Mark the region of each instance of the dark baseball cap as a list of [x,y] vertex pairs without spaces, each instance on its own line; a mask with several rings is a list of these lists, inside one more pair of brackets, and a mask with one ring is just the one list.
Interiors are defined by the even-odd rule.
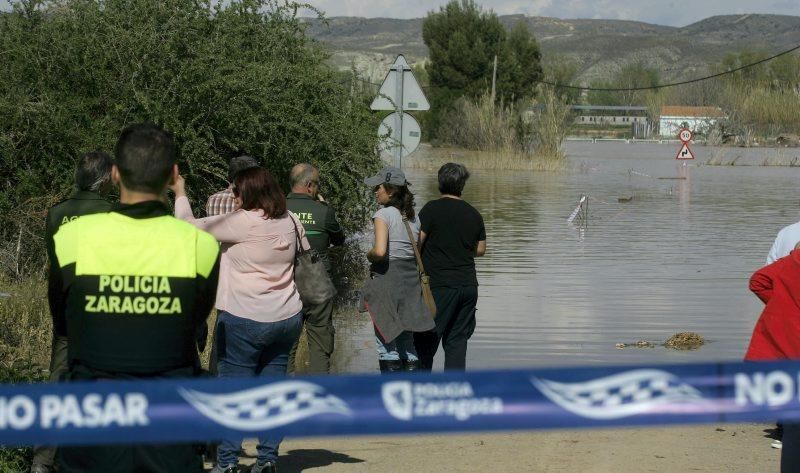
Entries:
[[376,186],[382,184],[389,184],[399,186],[403,186],[408,185],[404,172],[396,167],[386,166],[379,173],[374,176],[368,177],[364,179],[364,183],[369,186]]

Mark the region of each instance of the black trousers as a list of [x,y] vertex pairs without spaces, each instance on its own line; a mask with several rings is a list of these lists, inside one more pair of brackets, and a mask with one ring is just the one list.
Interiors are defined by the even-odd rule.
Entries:
[[[52,343],[49,382],[59,382],[61,378],[68,370],[68,338],[62,336],[54,335]],[[56,450],[56,446],[35,446],[33,450],[33,464],[43,466],[52,467],[55,460]]]
[[58,450],[60,473],[110,472],[127,473],[171,473],[176,472],[199,473],[203,472],[203,466],[201,457],[198,451],[194,446],[185,444],[167,445],[152,445],[80,447],[62,447]]
[[[90,446],[59,447],[56,457],[59,473],[170,473],[174,472],[203,473],[202,459],[198,446],[191,444],[157,444],[139,445],[128,445]],[[74,364],[67,375],[70,381],[87,381],[103,379],[120,379],[133,380],[141,378],[129,375],[110,376],[106,373],[94,371],[79,364]],[[159,378],[186,378],[196,376],[199,368],[199,362],[197,366],[180,368],[162,374]]]
[[781,473],[795,473],[800,472],[800,423],[795,423],[783,422],[783,429],[781,459]]
[[427,370],[432,369],[433,359],[441,342],[445,352],[444,370],[466,370],[466,361],[467,343],[474,331],[476,324],[476,307],[478,295],[478,286],[461,286],[459,287],[433,287],[432,291],[437,307],[437,314],[435,319],[436,327],[434,331],[415,333],[415,344],[422,367]]

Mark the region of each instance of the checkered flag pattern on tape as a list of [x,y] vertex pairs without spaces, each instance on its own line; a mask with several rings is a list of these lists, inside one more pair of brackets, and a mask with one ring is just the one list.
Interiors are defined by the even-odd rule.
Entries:
[[659,370],[635,370],[586,382],[564,383],[536,378],[531,381],[544,395],[565,409],[581,416],[598,419],[612,419],[657,410],[667,404],[692,402],[702,400],[699,391],[667,372]]
[[233,429],[250,431],[270,429],[291,423],[303,418],[321,414],[335,414],[350,415],[350,410],[342,400],[328,393],[321,387],[312,383],[301,381],[288,381],[228,394],[212,394],[189,390],[181,390],[180,394],[199,411],[216,422]]

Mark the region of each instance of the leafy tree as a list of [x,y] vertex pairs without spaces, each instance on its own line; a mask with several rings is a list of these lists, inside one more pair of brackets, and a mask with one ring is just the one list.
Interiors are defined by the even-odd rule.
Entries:
[[[543,66],[543,75],[547,81],[555,84],[568,85],[577,85],[576,81],[579,69],[578,63],[569,57],[555,56],[546,57]],[[568,104],[577,104],[580,100],[580,90],[576,89],[560,87],[555,87],[554,91],[558,98]]]
[[283,181],[294,162],[309,161],[321,167],[323,192],[342,215],[343,223],[352,230],[364,223],[367,192],[359,192],[361,177],[380,165],[374,153],[376,121],[361,101],[350,101],[350,90],[338,80],[335,72],[326,65],[327,54],[311,44],[295,14],[299,5],[281,0],[234,0],[227,2],[192,0],[29,0],[12,2],[13,11],[0,15],[0,180],[0,258],[21,239],[24,253],[41,255],[42,217],[47,207],[70,190],[75,159],[81,151],[112,148],[120,131],[128,124],[144,121],[159,123],[174,132],[180,144],[181,164],[194,204],[200,206],[209,194],[225,186],[227,159],[242,153],[251,154]]
[[[736,53],[730,53],[725,56],[721,63],[721,70],[726,71],[735,69],[745,65],[754,63],[768,57],[767,52],[762,50],[744,49]],[[740,81],[751,82],[765,82],[769,81],[769,68],[766,62],[758,65],[746,68],[729,75],[725,79],[736,82]]]
[[452,0],[437,12],[430,12],[423,22],[423,39],[429,50],[430,61],[427,66],[431,88],[430,95],[432,106],[428,125],[437,128],[443,116],[458,98],[465,96],[474,100],[491,89],[494,59],[498,57],[497,99],[507,101],[522,98],[533,93],[532,86],[541,76],[540,55],[538,45],[524,24],[520,24],[509,35],[494,13],[484,11],[472,0]]
[[[619,69],[609,81],[597,81],[592,83],[592,87],[597,88],[620,89],[631,89],[657,86],[659,82],[659,74],[657,70],[647,67],[642,63],[638,62],[625,65]],[[647,97],[650,92],[646,90],[624,90],[620,91],[589,91],[589,103],[593,105],[623,105],[632,106],[641,105],[647,101]]]
[[498,63],[497,92],[499,98],[506,102],[512,102],[516,99],[520,99],[534,95],[534,85],[542,78],[541,55],[537,41],[531,33],[524,22],[518,22],[511,30],[508,36]]

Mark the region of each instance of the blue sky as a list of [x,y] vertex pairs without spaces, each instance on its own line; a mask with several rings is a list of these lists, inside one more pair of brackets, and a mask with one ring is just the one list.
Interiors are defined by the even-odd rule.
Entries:
[[[647,0],[478,0],[479,4],[500,14],[512,14],[519,13],[531,16],[546,16],[567,19],[583,18],[588,19],[612,19],[633,20],[672,26],[684,26],[710,16],[728,14],[765,13],[791,15],[800,15],[800,0],[663,0],[659,1]],[[327,16],[347,16],[409,18],[423,17],[429,11],[447,3],[447,0],[311,0],[308,2],[324,11]]]

